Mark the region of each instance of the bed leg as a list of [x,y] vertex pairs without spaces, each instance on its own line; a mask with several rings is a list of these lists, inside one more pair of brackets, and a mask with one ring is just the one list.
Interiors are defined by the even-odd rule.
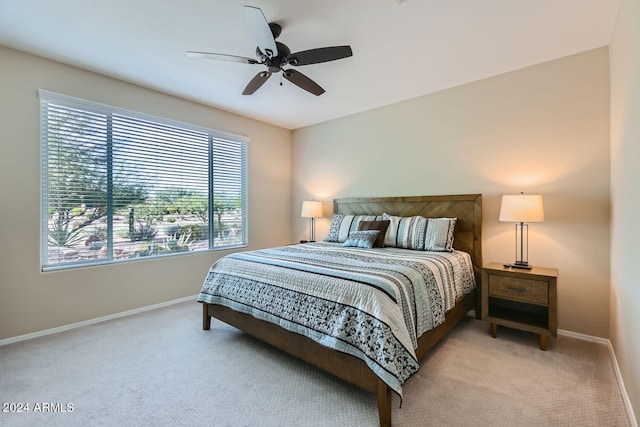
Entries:
[[389,388],[382,380],[378,379],[377,388],[377,398],[380,427],[391,427],[391,391]]
[[202,303],[203,312],[203,319],[202,317],[203,323],[203,330],[210,330],[211,321],[211,317],[208,312],[208,304],[206,303]]

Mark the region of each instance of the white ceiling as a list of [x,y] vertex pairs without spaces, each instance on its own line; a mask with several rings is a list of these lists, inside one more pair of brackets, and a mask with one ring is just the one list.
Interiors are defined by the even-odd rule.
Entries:
[[[293,129],[352,114],[609,44],[620,0],[243,0],[0,0],[0,44],[66,63],[256,119]],[[293,52],[324,46],[350,44],[353,50],[353,57],[327,63],[296,67],[327,90],[317,98],[286,81],[280,86],[280,75],[275,75],[252,96],[241,96],[247,82],[264,66],[186,58],[185,50],[216,52],[253,58],[256,44],[241,9],[244,4],[260,7],[267,19],[284,26],[280,38]]]

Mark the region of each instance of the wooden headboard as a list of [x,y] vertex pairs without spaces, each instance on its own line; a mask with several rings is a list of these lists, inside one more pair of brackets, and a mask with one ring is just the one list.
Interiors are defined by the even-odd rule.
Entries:
[[444,217],[457,218],[455,229],[454,248],[463,251],[467,252],[471,255],[477,284],[479,284],[482,266],[482,248],[481,241],[482,219],[482,194],[467,194],[465,195],[417,196],[399,197],[351,198],[334,199],[334,213],[346,215],[358,214],[369,215],[380,215],[384,212],[396,216],[410,216],[419,215],[429,218]]

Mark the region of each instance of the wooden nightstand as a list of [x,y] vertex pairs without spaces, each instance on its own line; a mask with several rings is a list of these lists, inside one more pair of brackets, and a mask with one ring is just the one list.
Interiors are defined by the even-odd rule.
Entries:
[[547,336],[557,337],[557,284],[558,270],[554,268],[534,267],[530,270],[507,268],[498,263],[490,263],[483,268],[482,275],[482,319],[491,323],[491,333],[494,339],[497,335],[498,325],[514,328],[539,334],[540,350],[547,350]]

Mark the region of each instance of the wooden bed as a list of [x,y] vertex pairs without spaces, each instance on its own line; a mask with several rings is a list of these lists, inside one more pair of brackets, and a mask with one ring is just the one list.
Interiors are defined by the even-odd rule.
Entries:
[[[480,313],[479,305],[480,301],[479,295],[482,261],[481,236],[482,214],[482,196],[478,194],[460,195],[365,198],[346,198],[334,200],[334,213],[343,214],[355,214],[378,215],[384,212],[397,216],[456,217],[454,248],[467,252],[471,255],[476,281],[476,292],[469,294],[457,301],[456,306],[448,312],[444,323],[419,337],[416,353],[419,359],[463,318],[474,307],[477,317]],[[275,325],[220,305],[203,303],[203,330],[210,330],[211,316],[216,318],[361,388],[377,395],[378,412],[381,426],[391,426],[391,390],[360,358],[325,347],[306,337],[286,330]]]

